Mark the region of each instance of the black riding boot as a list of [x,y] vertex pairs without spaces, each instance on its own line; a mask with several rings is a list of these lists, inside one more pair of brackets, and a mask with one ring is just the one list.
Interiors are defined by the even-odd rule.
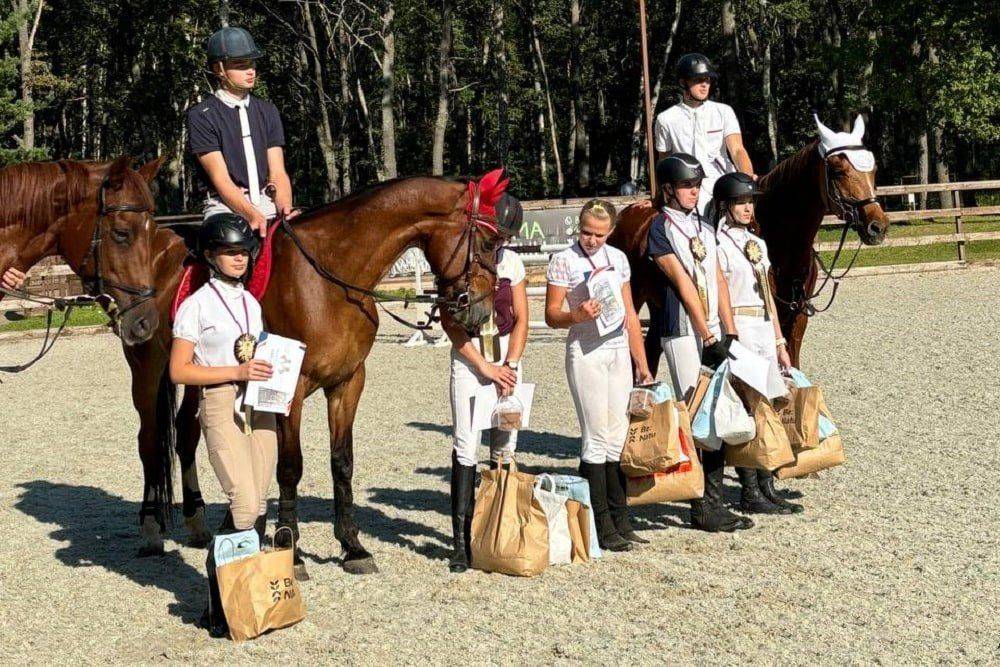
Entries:
[[691,500],[691,521],[692,527],[709,532],[734,532],[735,530],[752,528],[754,524],[749,518],[739,516],[729,511],[725,506],[723,500],[723,485],[725,461],[723,450],[713,451],[704,450],[701,454],[705,480],[704,498]]
[[632,544],[624,539],[619,533],[612,517],[609,505],[607,464],[594,464],[581,461],[579,470],[581,476],[589,482],[591,506],[594,516],[598,534],[598,541],[601,549],[615,552],[632,550]]
[[236,532],[231,512],[228,510],[216,532],[216,537],[209,544],[206,564],[209,592],[209,602],[202,616],[200,625],[208,631],[209,635],[215,638],[222,638],[228,635],[229,629],[224,613],[216,573],[216,567],[214,555],[215,551],[214,540],[221,536]]
[[267,515],[259,515],[255,522],[254,528],[258,535],[259,541],[260,549],[264,550],[266,543],[266,539]]
[[774,478],[773,474],[765,471],[758,471],[757,480],[758,486],[762,495],[772,503],[787,510],[785,513],[799,513],[804,512],[804,507],[800,504],[790,502],[780,496],[777,491],[774,485]]
[[751,468],[737,467],[736,469],[742,489],[740,503],[740,511],[747,514],[790,514],[791,510],[772,502],[763,495],[758,485],[758,476],[771,474],[767,472]]
[[607,495],[609,508],[612,519],[619,535],[628,542],[639,544],[646,544],[650,541],[638,535],[632,527],[627,503],[626,484],[626,476],[621,469],[619,462],[609,462],[605,464],[607,484]]
[[465,466],[458,461],[457,456],[453,450],[452,455],[451,495],[451,505],[453,536],[453,551],[450,558],[449,571],[456,573],[465,572],[469,568],[471,560],[471,525],[474,503],[474,493],[476,466]]

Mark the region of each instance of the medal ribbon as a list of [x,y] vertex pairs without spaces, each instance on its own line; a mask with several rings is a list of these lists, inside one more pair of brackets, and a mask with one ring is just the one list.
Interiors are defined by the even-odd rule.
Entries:
[[750,265],[755,275],[759,293],[763,301],[765,317],[765,321],[769,321],[773,318],[770,308],[771,301],[770,294],[770,287],[764,266],[763,257],[755,263],[750,257],[748,248],[753,239],[749,239],[742,249],[726,228],[722,228],[722,231],[737,248],[741,250],[744,257]]
[[689,246],[694,262],[694,269],[692,279],[695,283],[698,292],[702,307],[704,316],[707,320],[709,316],[709,309],[708,284],[706,272],[701,260],[698,257],[695,248],[700,244],[704,252],[705,249],[703,243],[698,235],[690,236],[668,215],[671,225],[685,237],[689,242]]
[[222,304],[233,320],[236,324],[241,334],[249,334],[249,321],[248,308],[245,293],[242,295],[242,299],[245,316],[246,328],[244,329],[240,324],[237,318],[226,302],[222,295],[212,282],[209,282],[209,285],[216,294]]

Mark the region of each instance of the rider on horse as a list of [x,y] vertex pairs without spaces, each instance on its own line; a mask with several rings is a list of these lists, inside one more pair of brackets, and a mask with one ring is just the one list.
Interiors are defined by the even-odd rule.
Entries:
[[686,153],[695,157],[701,165],[705,175],[698,201],[698,212],[705,215],[715,181],[722,175],[738,170],[753,177],[753,166],[743,143],[740,126],[733,109],[728,105],[709,99],[711,88],[718,75],[707,57],[697,53],[690,53],[681,57],[677,64],[676,77],[682,92],[682,100],[659,114],[656,119],[655,131],[656,147],[659,160],[676,153]]
[[236,213],[248,221],[252,228],[264,234],[269,220],[280,214],[289,217],[293,216],[291,183],[285,168],[283,148],[285,140],[281,118],[274,104],[251,95],[256,79],[256,63],[263,55],[248,32],[239,27],[224,27],[207,40],[208,65],[219,86],[213,93],[188,111],[189,151],[197,157],[198,187],[206,193],[204,217],[223,212]]

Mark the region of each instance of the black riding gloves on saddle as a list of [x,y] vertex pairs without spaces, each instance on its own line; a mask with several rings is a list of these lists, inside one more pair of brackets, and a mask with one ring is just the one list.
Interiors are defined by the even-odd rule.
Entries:
[[732,358],[727,349],[726,345],[718,340],[708,345],[704,346],[701,357],[701,364],[713,370],[717,369],[726,358]]

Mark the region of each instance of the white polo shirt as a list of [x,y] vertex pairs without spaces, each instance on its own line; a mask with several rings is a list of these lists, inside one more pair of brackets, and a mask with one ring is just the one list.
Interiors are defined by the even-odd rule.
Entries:
[[698,205],[700,212],[704,215],[706,206],[711,199],[714,183],[722,175],[736,171],[725,143],[725,137],[742,133],[733,109],[728,105],[707,99],[699,107],[690,107],[681,102],[658,114],[655,125],[656,150],[665,153],[687,153],[697,158],[705,171],[706,177],[703,182]]
[[249,323],[249,333],[258,338],[263,330],[261,308],[257,300],[239,283],[233,285],[214,278],[183,301],[174,319],[173,336],[195,343],[194,363],[201,366],[214,367],[239,365],[234,353],[235,342],[242,333],[246,333]]
[[727,282],[732,307],[764,307],[764,300],[756,290],[757,280],[753,266],[745,255],[745,248],[748,241],[753,240],[761,247],[765,276],[770,266],[766,243],[759,237],[750,232],[745,226],[731,226],[724,217],[720,222],[718,237],[718,260]]
[[[626,255],[618,249],[606,244],[589,257],[578,242],[552,256],[549,263],[546,277],[549,284],[567,288],[567,300],[571,310],[578,308],[581,304],[591,298],[587,282],[595,267],[599,269],[608,266],[617,274],[618,282],[623,286],[630,281],[630,266]],[[567,337],[567,345],[577,345],[586,353],[599,349],[621,348],[628,346],[627,335],[624,326],[603,336],[599,335],[596,320],[591,320],[571,325]]]

